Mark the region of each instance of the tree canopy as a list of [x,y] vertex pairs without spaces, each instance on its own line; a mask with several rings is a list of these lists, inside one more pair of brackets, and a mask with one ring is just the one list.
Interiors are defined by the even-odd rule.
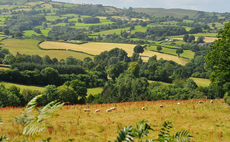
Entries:
[[212,50],[208,52],[206,59],[207,67],[209,69],[211,69],[212,73],[211,72],[210,78],[212,85],[217,85],[222,87],[227,91],[229,92],[230,90],[230,49],[229,51],[230,43],[229,37],[230,31],[230,23],[229,21],[226,25],[225,23],[224,29],[219,31],[217,36],[218,40],[215,40],[213,45],[210,46]]

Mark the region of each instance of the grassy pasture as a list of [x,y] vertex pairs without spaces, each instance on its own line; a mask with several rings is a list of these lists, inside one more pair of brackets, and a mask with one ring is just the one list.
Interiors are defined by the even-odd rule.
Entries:
[[[166,16],[166,15],[170,16],[179,17],[181,18],[185,16],[186,15],[190,16],[188,17],[190,18],[194,18],[196,15],[198,11],[197,10],[193,10],[179,9],[172,9],[156,8],[133,8],[133,10],[137,12],[141,12],[146,13],[153,16]],[[211,14],[213,13],[205,12],[205,14]]]
[[190,77],[190,79],[193,79],[196,83],[198,86],[204,86],[202,87],[209,86],[211,82],[210,81],[209,79],[198,78]]
[[37,4],[41,4],[45,2],[43,1],[38,1],[36,2],[28,2],[24,4],[26,5],[35,6]]
[[[196,34],[190,34],[195,36],[199,37],[197,36],[211,37],[216,37],[217,33],[200,33]],[[179,37],[177,38],[182,38],[185,36],[183,35],[178,35],[176,36],[170,36],[172,39],[173,37],[176,38]]]
[[10,69],[11,68],[4,67],[0,67],[0,71],[1,69],[6,70]]
[[64,19],[66,17],[53,16],[45,16],[48,21],[54,21],[58,19]]
[[[108,51],[116,47],[124,49],[128,54],[128,56],[132,56],[133,52],[133,48],[136,46],[133,44],[128,44],[110,43],[91,42],[88,43],[79,45],[67,43],[51,42],[48,41],[43,43],[39,45],[43,48],[47,48],[61,49],[66,48],[64,49],[69,49],[79,51],[81,51],[95,55],[99,55],[102,52],[107,50]],[[141,56],[143,61],[148,61],[149,57],[155,56],[156,54],[158,59],[162,58],[166,60],[172,60],[180,64],[182,64],[178,57],[171,55],[164,54],[147,50],[143,53],[139,55]]]
[[[26,54],[33,55],[37,54],[41,56],[42,57],[46,56],[44,55],[49,55],[51,59],[55,57],[60,60],[61,59],[65,59],[70,56],[72,56],[75,58],[82,60],[87,57],[91,57],[92,59],[92,56],[80,53],[68,51],[52,50],[40,50],[37,46],[38,42],[39,42],[38,40],[30,39],[22,39],[24,40],[16,39],[6,39],[8,40],[4,40],[0,43],[3,43],[2,47],[9,49],[10,53],[14,54],[15,56],[17,52],[18,52],[22,54]],[[48,47],[51,48],[53,47]]]
[[[206,141],[211,142],[221,141],[226,142],[230,140],[230,128],[229,130],[230,123],[230,108],[226,106],[226,105],[222,99],[219,100],[214,100],[213,104],[209,103],[211,100],[203,100],[205,104],[198,104],[198,100],[179,100],[180,106],[177,105],[177,101],[173,100],[149,101],[106,104],[96,104],[67,106],[63,106],[61,110],[57,111],[58,116],[53,116],[55,117],[46,121],[54,128],[49,132],[47,128],[39,135],[35,135],[34,140],[30,137],[25,137],[21,135],[15,139],[17,141],[21,140],[32,141],[37,141],[51,137],[51,141],[65,141],[69,139],[74,139],[74,141],[89,142],[98,142],[113,141],[122,127],[127,126],[136,126],[136,123],[144,119],[148,121],[151,126],[155,131],[150,131],[150,135],[141,139],[144,140],[147,138],[156,138],[164,121],[171,121],[173,125],[173,128],[170,133],[175,134],[176,131],[189,130],[189,134],[195,138],[191,141],[202,142]],[[5,107],[7,108],[0,108],[1,117],[4,124],[0,126],[2,134],[8,134],[11,140],[17,136],[18,132],[22,130],[22,127],[11,121],[17,116],[21,116],[20,112],[20,108]],[[109,113],[104,112],[109,108],[116,106],[116,110]],[[86,108],[90,109],[90,112],[86,113],[82,110]],[[98,108],[102,111],[98,113],[93,112]],[[160,104],[164,104],[164,108],[159,108]],[[146,108],[146,111],[141,110],[142,106]]]
[[35,32],[33,31],[35,30],[27,30],[23,31],[25,33],[22,33],[26,36],[32,36],[33,34],[37,36],[39,35],[41,35]]
[[0,41],[5,38],[7,37],[1,36],[0,37]]
[[101,87],[98,87],[94,88],[88,88],[87,91],[87,96],[91,95],[90,94],[94,95],[102,92],[103,88]]
[[[194,54],[195,53],[190,50],[184,50],[184,53],[180,54],[181,57],[186,57],[190,59],[192,59],[194,55]],[[162,47],[162,50],[160,52],[172,54],[176,56],[177,56],[176,51],[176,49],[172,49],[164,47]],[[152,47],[147,47],[148,50],[153,50],[157,52],[159,52],[157,50],[157,46],[150,46]]]
[[[218,38],[214,37],[205,37],[204,41],[207,42],[212,42],[216,40]],[[180,38],[176,37],[178,38],[174,38],[172,39],[183,40],[183,38]],[[198,36],[196,36],[195,38],[195,42],[197,40]]]
[[35,90],[39,90],[41,93],[43,91],[45,87],[36,86],[30,85],[25,85],[13,83],[5,82],[0,82],[0,84],[2,84],[6,87],[8,88],[14,85],[14,86],[19,87],[21,92],[25,89]]

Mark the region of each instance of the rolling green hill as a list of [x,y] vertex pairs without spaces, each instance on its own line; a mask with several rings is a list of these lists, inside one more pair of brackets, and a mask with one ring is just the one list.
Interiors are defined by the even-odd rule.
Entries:
[[[195,18],[197,16],[197,12],[199,11],[194,10],[178,9],[172,9],[156,8],[133,8],[134,11],[138,12],[142,12],[148,14],[152,16],[168,16],[166,15],[170,16],[179,17],[181,18],[185,16],[186,15],[187,15],[191,18]],[[205,12],[205,14],[211,15],[213,14],[209,12]]]

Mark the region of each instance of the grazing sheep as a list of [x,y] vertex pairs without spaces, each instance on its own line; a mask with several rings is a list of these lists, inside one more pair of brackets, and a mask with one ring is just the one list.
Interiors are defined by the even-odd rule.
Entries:
[[179,101],[177,104],[177,105],[181,105]]
[[205,103],[202,101],[197,102],[200,104],[201,104]]
[[145,110],[145,107],[142,107],[142,110]]
[[213,103],[213,100],[211,100],[210,103]]
[[112,109],[107,109],[106,112],[112,112]]
[[84,111],[85,112],[90,112],[90,110],[85,108]]
[[100,109],[96,109],[95,112],[95,113],[100,112]]
[[161,104],[160,107],[161,108],[165,107]]
[[113,107],[109,109],[115,110],[117,108]]

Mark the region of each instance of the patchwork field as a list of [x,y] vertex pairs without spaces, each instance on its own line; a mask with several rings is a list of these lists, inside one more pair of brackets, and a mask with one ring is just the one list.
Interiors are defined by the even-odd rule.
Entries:
[[95,88],[88,88],[87,91],[87,96],[91,95],[90,94],[94,95],[102,92],[103,90],[103,88],[101,87],[97,87]]
[[[175,132],[183,130],[188,130],[190,135],[191,135],[195,138],[191,141],[202,142],[206,141],[211,142],[221,141],[226,142],[230,140],[230,108],[225,104],[223,100],[214,100],[213,104],[209,103],[211,100],[203,100],[205,104],[198,104],[198,100],[178,100],[181,104],[179,107],[176,100],[162,100],[160,101],[153,101],[131,102],[111,104],[101,104],[91,105],[93,104],[83,105],[65,106],[57,112],[58,116],[46,121],[52,126],[52,129],[45,129],[42,133],[33,135],[35,137],[24,137],[21,135],[16,138],[16,141],[22,140],[31,141],[38,141],[51,137],[51,141],[66,141],[69,139],[73,139],[74,141],[89,142],[97,142],[114,141],[121,128],[128,125],[135,127],[137,122],[144,119],[148,121],[154,131],[150,131],[149,136],[141,139],[144,140],[147,138],[156,138],[164,121],[168,121],[172,122],[173,128],[170,132],[171,134],[175,134]],[[19,108],[12,108],[9,107],[5,108],[0,108],[0,113],[4,124],[0,125],[2,135],[7,133],[12,141],[22,129],[21,126],[13,122],[14,118],[12,117],[21,116]],[[115,107],[117,109],[109,113],[105,113],[106,109],[110,108]],[[91,112],[86,113],[82,110],[87,107]],[[102,111],[98,113],[93,112],[98,108]],[[146,111],[141,110],[142,106],[146,108]],[[159,108],[160,104],[163,104],[164,108]]]
[[[8,40],[3,40],[1,43],[3,44],[2,47],[9,49],[10,53],[14,54],[15,56],[17,52],[18,52],[22,54],[26,54],[33,55],[37,54],[41,56],[42,57],[46,56],[44,55],[49,55],[51,59],[52,58],[56,58],[60,60],[61,59],[65,59],[70,56],[72,56],[75,58],[82,60],[87,57],[91,57],[93,60],[93,57],[92,56],[81,53],[73,52],[69,51],[47,50],[40,50],[37,46],[38,42],[39,42],[38,40],[30,39],[22,39],[24,40],[16,39],[6,39]],[[52,48],[51,46],[50,48]]]
[[[128,54],[128,56],[132,56],[133,52],[133,48],[136,46],[133,44],[128,44],[110,43],[105,43],[91,42],[84,44],[79,45],[67,43],[51,42],[47,41],[40,44],[40,46],[43,48],[52,49],[63,49],[63,48],[68,50],[69,49],[79,51],[81,51],[95,55],[99,55],[102,52],[107,50],[108,51],[114,48],[121,48],[125,50]],[[148,61],[148,58],[153,56],[156,55],[158,59],[162,58],[166,60],[172,60],[180,64],[182,64],[180,60],[176,56],[159,53],[147,50],[146,51],[139,55],[141,56],[143,61]]]

